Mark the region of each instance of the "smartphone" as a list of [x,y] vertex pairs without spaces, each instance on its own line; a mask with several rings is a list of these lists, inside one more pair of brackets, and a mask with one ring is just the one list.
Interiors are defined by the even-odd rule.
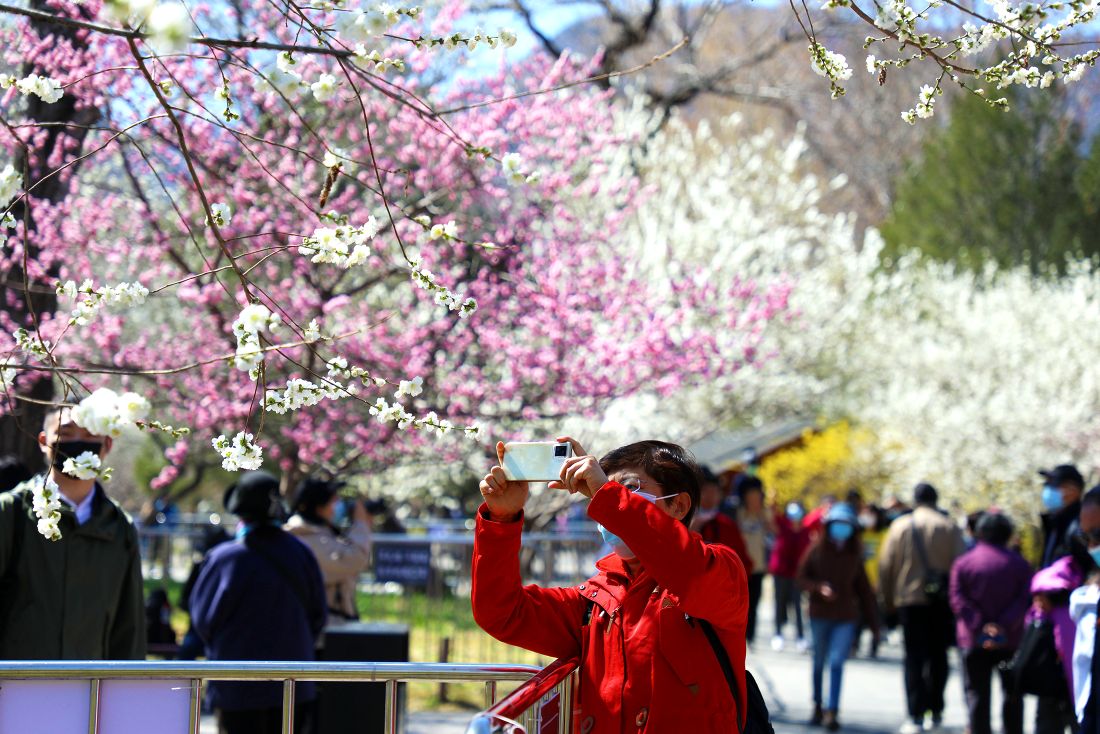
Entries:
[[503,458],[501,464],[504,469],[506,478],[513,481],[526,481],[547,482],[559,479],[562,467],[567,458],[573,457],[572,446],[569,442],[511,442],[505,444]]

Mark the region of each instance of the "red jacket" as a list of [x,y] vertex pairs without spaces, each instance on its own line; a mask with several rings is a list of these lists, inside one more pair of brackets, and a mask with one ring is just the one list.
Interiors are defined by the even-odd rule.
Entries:
[[769,563],[769,572],[774,576],[790,579],[794,579],[797,575],[800,564],[810,544],[810,530],[804,526],[796,530],[791,520],[783,514],[777,513],[775,517],[775,525],[777,530],[775,542]]
[[708,543],[716,543],[724,545],[734,550],[749,575],[754,571],[753,564],[738,524],[733,520],[723,514],[719,514],[700,527],[698,531],[703,540]]
[[590,734],[642,733],[651,734],[726,734],[736,731],[733,700],[716,656],[696,618],[706,619],[713,625],[729,656],[740,691],[740,701],[745,701],[745,640],[748,598],[746,573],[736,554],[722,545],[710,545],[653,504],[610,481],[592,499],[587,514],[624,540],[644,566],[632,579],[621,559],[613,554],[598,560],[599,575],[576,587],[543,589],[535,585],[522,586],[519,563],[522,522],[500,523],[489,520],[484,504],[478,513],[473,558],[472,608],[476,622],[496,639],[554,658],[579,657],[581,683],[574,711],[575,731]]

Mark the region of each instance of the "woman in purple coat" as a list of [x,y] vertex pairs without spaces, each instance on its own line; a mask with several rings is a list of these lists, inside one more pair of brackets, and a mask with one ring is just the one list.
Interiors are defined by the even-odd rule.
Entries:
[[[990,702],[993,670],[1010,659],[1019,645],[1030,600],[1031,567],[1019,554],[1006,547],[1014,532],[1013,524],[1006,516],[996,513],[985,513],[977,523],[975,534],[978,541],[974,548],[961,556],[952,567],[950,579],[950,602],[956,617],[956,635],[961,654],[971,734],[991,734]],[[1002,673],[1002,724],[1005,734],[1023,734],[1023,698],[1013,694],[1011,686]]]

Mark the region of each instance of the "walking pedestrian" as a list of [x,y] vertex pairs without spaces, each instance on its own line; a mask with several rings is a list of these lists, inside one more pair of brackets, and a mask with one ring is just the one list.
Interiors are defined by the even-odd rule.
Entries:
[[1100,565],[1100,485],[1089,490],[1082,498],[1077,535],[1079,543],[1085,546],[1094,564],[1086,583],[1071,593],[1070,602],[1070,615],[1076,625],[1076,632],[1073,651],[1073,680],[1075,709],[1080,725],[1081,734],[1100,734],[1100,650],[1096,649],[1100,637],[1097,633],[1098,615],[1097,611],[1100,600],[1100,573],[1097,569]]
[[755,638],[758,605],[762,594],[763,581],[768,567],[768,557],[767,550],[768,536],[774,533],[773,519],[765,504],[765,496],[763,483],[758,477],[750,475],[741,475],[738,479],[736,488],[740,498],[737,521],[752,561],[752,570],[749,576],[749,602],[746,640],[750,647]]
[[[601,533],[614,552],[597,561],[598,575],[569,589],[522,585],[519,561],[524,507],[530,490],[527,482],[507,481],[502,466],[494,466],[479,486],[485,502],[477,511],[472,578],[473,615],[479,625],[497,639],[551,657],[580,658],[574,730],[591,734],[608,734],[624,732],[715,734],[737,731],[746,719],[747,689],[745,667],[745,628],[748,605],[745,570],[734,552],[723,545],[706,543],[687,527],[700,499],[695,461],[680,446],[658,441],[643,441],[613,450],[598,461],[573,440],[573,458],[567,459],[560,478],[548,486],[589,497],[588,516],[600,523]],[[498,460],[503,463],[504,443],[497,443]]]
[[776,513],[774,521],[776,532],[775,544],[769,562],[769,571],[773,580],[775,603],[775,634],[772,640],[772,648],[777,651],[782,650],[785,645],[784,630],[793,609],[796,637],[796,647],[800,653],[809,648],[804,631],[802,609],[802,592],[797,579],[799,566],[810,544],[809,533],[802,524],[805,513],[801,502],[789,502],[782,514]]
[[1076,731],[1077,719],[1074,711],[1072,658],[1076,627],[1070,614],[1069,606],[1071,593],[1085,580],[1073,556],[1068,555],[1058,559],[1052,564],[1036,573],[1031,584],[1033,604],[1027,620],[1030,625],[1044,625],[1050,630],[1045,636],[1057,657],[1062,671],[1061,682],[1054,694],[1037,695],[1035,733],[1040,734],[1060,734],[1066,730]]
[[1074,465],[1064,464],[1049,470],[1042,470],[1038,473],[1045,479],[1041,494],[1041,500],[1044,512],[1040,515],[1044,533],[1043,550],[1040,566],[1042,568],[1049,566],[1057,559],[1069,554],[1071,540],[1077,528],[1081,505],[1081,497],[1084,490],[1084,478]]
[[[813,662],[812,666],[814,709],[810,725],[823,724],[830,732],[839,729],[838,714],[844,665],[849,655],[861,617],[867,620],[874,636],[878,636],[879,630],[874,597],[864,568],[857,515],[847,503],[834,504],[824,519],[824,532],[807,553],[799,569],[798,582],[810,595],[809,614],[813,640]],[[823,679],[826,666],[829,670],[829,694],[827,700],[823,696]]]
[[901,734],[914,734],[923,729],[926,715],[930,716],[930,728],[941,726],[944,707],[944,692],[948,676],[947,650],[954,642],[954,621],[948,599],[949,572],[956,558],[964,552],[965,544],[961,532],[948,517],[937,509],[938,493],[930,484],[922,483],[915,486],[913,512],[893,522],[882,546],[879,563],[880,591],[885,612],[889,617],[896,613],[902,627],[904,642],[904,675],[909,720],[900,728]]
[[[951,605],[956,617],[956,633],[962,659],[964,685],[970,725],[969,734],[991,734],[991,696],[993,671],[1011,659],[1014,651],[1019,647],[1030,599],[1031,566],[1021,556],[1006,547],[1014,532],[1012,521],[1000,513],[985,513],[975,526],[976,545],[957,560],[951,570],[950,591]],[[1015,692],[1006,672],[1000,673],[1003,696],[1001,714],[1002,727],[1005,734],[1023,734],[1023,698]]]
[[701,471],[700,496],[700,503],[691,523],[691,529],[698,533],[706,543],[719,543],[728,547],[736,553],[744,566],[747,573],[752,573],[752,561],[739,527],[737,523],[720,512],[722,493],[718,483],[718,479],[710,470],[703,467]]

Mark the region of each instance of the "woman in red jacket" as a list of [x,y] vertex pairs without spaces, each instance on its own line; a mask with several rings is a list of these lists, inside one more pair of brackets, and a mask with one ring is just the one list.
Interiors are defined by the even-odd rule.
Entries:
[[[614,450],[598,461],[572,439],[562,438],[573,444],[574,454],[550,488],[578,492],[591,499],[588,511],[615,552],[597,561],[598,575],[577,587],[548,589],[522,585],[519,562],[523,509],[530,490],[525,482],[506,482],[503,469],[495,466],[479,485],[485,501],[477,513],[473,568],[473,613],[479,625],[496,638],[552,658],[580,658],[580,689],[574,712],[575,731],[585,734],[620,734],[624,732],[713,734],[734,732],[744,719],[745,683],[745,632],[747,612],[747,578],[737,554],[722,545],[709,545],[687,528],[699,499],[698,468],[681,447],[658,441],[643,441]],[[713,628],[736,678],[732,689],[725,676],[716,650],[707,639],[706,626]],[[503,457],[504,445],[497,443],[498,459]]]

